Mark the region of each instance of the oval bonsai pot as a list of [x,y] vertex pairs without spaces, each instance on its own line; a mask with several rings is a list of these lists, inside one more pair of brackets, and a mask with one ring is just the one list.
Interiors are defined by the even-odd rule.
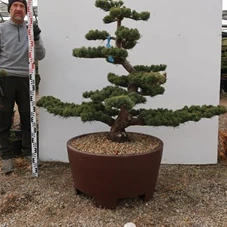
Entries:
[[158,138],[151,136],[153,138],[159,140],[159,146],[155,149],[145,153],[122,155],[111,155],[97,154],[81,151],[75,148],[70,145],[72,141],[80,137],[82,137],[95,133],[92,133],[74,137],[67,142],[67,147],[70,166],[74,183],[74,187],[77,193],[82,192],[87,195],[94,198],[96,206],[103,208],[114,209],[117,207],[117,200],[119,199],[130,198],[140,196],[146,201],[150,200],[153,196],[160,166],[163,148],[163,142]]

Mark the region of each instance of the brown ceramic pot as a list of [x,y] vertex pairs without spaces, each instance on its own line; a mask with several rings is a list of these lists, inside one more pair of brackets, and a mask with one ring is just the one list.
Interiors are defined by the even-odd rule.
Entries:
[[130,198],[140,196],[144,198],[144,202],[150,200],[153,196],[160,166],[163,148],[163,143],[159,138],[160,144],[156,149],[146,153],[126,155],[108,155],[87,153],[76,149],[70,145],[71,141],[79,137],[89,135],[87,134],[70,139],[67,143],[68,156],[71,168],[74,185],[76,192],[82,192],[89,196],[94,197],[97,206],[103,208],[115,209],[117,206],[117,199]]

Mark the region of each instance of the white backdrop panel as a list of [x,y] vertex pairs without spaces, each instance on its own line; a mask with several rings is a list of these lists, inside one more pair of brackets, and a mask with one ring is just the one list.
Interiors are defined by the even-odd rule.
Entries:
[[[152,13],[149,22],[136,22],[129,20],[125,21],[125,25],[134,28],[138,28],[142,35],[138,45],[129,53],[129,59],[133,65],[142,64],[146,65],[157,64],[168,64],[167,73],[168,79],[165,85],[166,91],[164,95],[150,99],[144,107],[151,108],[163,107],[175,109],[188,105],[219,104],[220,70],[221,30],[221,18],[222,4],[221,0],[154,0],[150,1],[144,0],[137,1],[125,0],[125,5],[138,11],[148,10]],[[39,24],[42,30],[42,36],[47,52],[46,58],[40,64],[40,73],[42,78],[40,86],[40,96],[47,95],[52,95],[65,101],[79,103],[83,100],[82,93],[90,90],[99,89],[108,84],[106,77],[109,72],[124,74],[125,72],[121,66],[115,66],[107,63],[102,59],[93,60],[72,58],[72,49],[76,47],[106,45],[106,41],[102,42],[95,42],[87,41],[83,36],[92,29],[106,30],[113,34],[116,25],[106,25],[102,22],[105,12],[95,7],[94,0],[79,1],[67,0],[63,1],[57,0],[39,0]],[[198,164],[217,163],[217,146],[218,116],[210,120],[203,120],[198,123],[190,122],[176,129],[163,127],[156,128],[150,127],[132,127],[128,130],[148,133],[161,138],[165,143],[162,163]],[[106,126],[100,123],[84,124],[78,119],[64,119],[50,115],[41,109],[40,114],[40,160],[52,160],[68,162],[66,143],[68,139],[79,134],[96,131],[109,130]]]

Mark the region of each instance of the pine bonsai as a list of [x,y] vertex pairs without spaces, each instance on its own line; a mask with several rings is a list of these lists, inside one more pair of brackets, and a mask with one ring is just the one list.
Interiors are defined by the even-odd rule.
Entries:
[[[144,66],[142,65],[132,66],[127,59],[128,55],[128,50],[133,49],[136,45],[141,36],[137,29],[133,29],[123,26],[123,21],[127,19],[147,21],[150,16],[150,12],[138,12],[124,6],[123,1],[103,0],[95,0],[95,6],[109,13],[103,19],[104,24],[116,23],[116,30],[115,34],[110,34],[106,31],[90,30],[85,36],[87,40],[108,40],[108,46],[88,47],[75,48],[72,55],[78,58],[104,58],[108,63],[122,65],[126,71],[126,75],[117,75],[113,73],[108,73],[108,80],[112,85],[107,86],[100,90],[83,92],[83,97],[89,100],[80,104],[68,103],[64,103],[52,96],[44,96],[36,103],[40,107],[44,107],[50,113],[64,117],[80,117],[83,122],[97,121],[102,122],[110,127],[109,137],[112,141],[119,142],[123,142],[128,140],[126,128],[133,125],[148,126],[168,126],[176,127],[183,123],[190,121],[198,121],[203,118],[208,118],[225,113],[226,109],[221,106],[213,106],[209,105],[185,107],[175,111],[161,108],[157,109],[136,109],[136,105],[146,103],[146,97],[152,97],[163,94],[165,89],[162,85],[166,82],[166,74],[159,71],[165,71],[167,65],[158,65]],[[115,48],[109,45],[110,40],[115,42]]]

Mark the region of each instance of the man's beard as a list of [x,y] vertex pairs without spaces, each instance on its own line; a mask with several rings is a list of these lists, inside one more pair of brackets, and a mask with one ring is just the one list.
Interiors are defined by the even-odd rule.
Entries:
[[24,20],[23,16],[17,15],[13,17],[16,21],[23,21]]

